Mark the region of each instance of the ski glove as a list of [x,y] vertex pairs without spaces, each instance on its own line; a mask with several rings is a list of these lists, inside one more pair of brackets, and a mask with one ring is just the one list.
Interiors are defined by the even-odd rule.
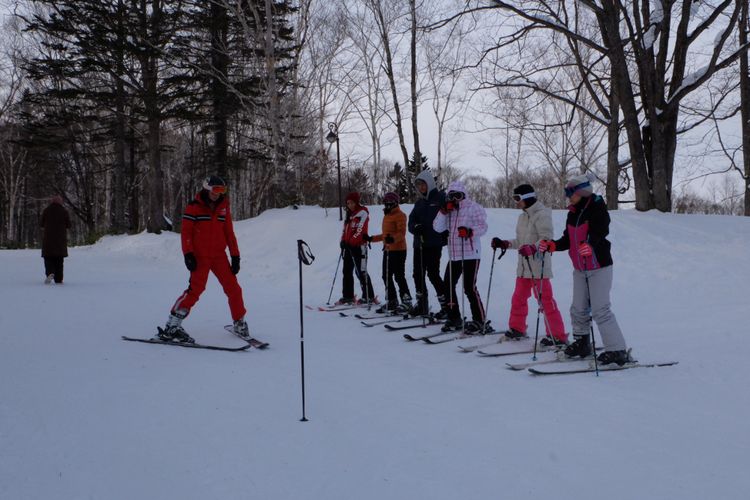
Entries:
[[468,228],[464,226],[460,226],[458,229],[458,236],[465,239],[467,238],[471,238],[473,234],[473,232],[472,228]]
[[342,239],[340,242],[340,249],[343,250],[346,248],[346,244]]
[[386,235],[384,238],[385,243],[389,244],[393,244],[395,241],[395,239],[390,235]]
[[521,256],[525,257],[529,257],[533,256],[536,252],[536,247],[532,244],[525,244],[520,247],[518,251]]
[[372,236],[368,235],[369,234],[364,234],[362,237],[363,240],[367,242],[371,242],[372,240]]
[[590,244],[583,242],[579,245],[578,249],[578,253],[583,257],[589,257],[593,254],[593,250]]
[[419,235],[423,234],[423,228],[421,223],[420,223],[413,225],[412,233],[415,235]]
[[541,240],[538,245],[538,248],[539,252],[543,253],[547,252],[552,253],[556,251],[556,245],[554,241],[550,240]]
[[184,255],[184,260],[186,268],[191,272],[195,270],[197,267],[197,261],[193,253],[189,252]]
[[234,275],[238,274],[238,273],[240,269],[240,256],[231,256],[231,270]]
[[496,237],[492,239],[491,246],[494,250],[495,249],[499,248],[504,250],[510,247],[510,242],[506,240],[503,240],[499,238]]
[[446,200],[443,204],[440,209],[440,213],[447,214],[457,208],[457,203],[453,201],[449,200]]

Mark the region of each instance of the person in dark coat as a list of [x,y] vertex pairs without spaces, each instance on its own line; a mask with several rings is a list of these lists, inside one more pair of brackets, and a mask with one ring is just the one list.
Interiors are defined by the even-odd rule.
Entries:
[[416,290],[416,303],[410,312],[413,316],[425,315],[429,313],[429,302],[425,274],[428,277],[437,295],[441,310],[435,316],[441,319],[447,316],[447,294],[445,284],[441,276],[440,263],[443,247],[446,243],[446,238],[433,230],[433,222],[445,200],[445,194],[437,188],[434,178],[430,170],[424,170],[416,177],[415,186],[418,196],[408,219],[408,231],[414,236],[413,243],[414,248],[413,259],[413,274]]
[[68,256],[67,245],[67,231],[71,226],[69,214],[63,206],[62,196],[56,195],[50,199],[50,204],[44,209],[40,221],[40,226],[43,230],[42,247],[42,255],[44,262],[46,279],[44,283],[49,284],[54,280],[58,285],[63,283],[63,268],[64,258]]

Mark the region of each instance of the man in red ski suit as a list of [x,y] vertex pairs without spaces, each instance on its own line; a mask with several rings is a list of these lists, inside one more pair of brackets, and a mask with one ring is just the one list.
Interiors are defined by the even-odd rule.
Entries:
[[[174,340],[182,342],[194,342],[181,326],[181,322],[189,313],[205,289],[209,271],[216,276],[228,298],[229,307],[234,324],[234,333],[245,338],[249,337],[248,328],[244,318],[246,312],[241,289],[236,276],[240,268],[240,254],[234,231],[225,181],[217,176],[211,176],[204,181],[203,188],[187,206],[183,215],[181,237],[185,264],[190,273],[189,286],[180,296],[172,307],[166,327],[158,336],[163,340]],[[226,247],[229,247],[231,262],[226,257]]]

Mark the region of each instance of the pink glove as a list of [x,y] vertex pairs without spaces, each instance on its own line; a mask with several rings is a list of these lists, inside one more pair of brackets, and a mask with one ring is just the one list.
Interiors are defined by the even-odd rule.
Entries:
[[525,257],[529,257],[533,256],[536,252],[536,247],[532,244],[525,244],[520,247],[518,251],[521,256]]
[[540,240],[538,248],[539,252],[543,253],[547,252],[552,253],[556,250],[556,245],[554,241],[550,240]]
[[579,255],[583,257],[589,257],[593,254],[593,250],[590,244],[584,242],[579,245],[578,250]]

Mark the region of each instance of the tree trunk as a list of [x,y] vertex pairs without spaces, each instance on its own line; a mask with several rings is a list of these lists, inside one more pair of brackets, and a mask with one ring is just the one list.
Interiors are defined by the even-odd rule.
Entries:
[[619,11],[610,1],[602,4],[606,10],[598,18],[605,45],[609,50],[608,54],[611,65],[613,88],[622,111],[627,135],[635,188],[636,202],[635,208],[640,211],[646,211],[654,208],[653,202],[651,181],[649,177],[643,140],[638,119],[638,112],[633,91],[628,65],[622,48],[623,44],[619,31]]
[[126,167],[126,122],[127,118],[125,113],[126,101],[125,89],[123,79],[125,73],[124,54],[124,46],[126,42],[126,35],[124,25],[125,8],[124,10],[123,0],[118,0],[117,12],[118,16],[117,23],[118,28],[115,69],[115,103],[116,113],[114,127],[114,151],[115,155],[114,162],[113,197],[112,230],[116,235],[125,231],[125,203],[127,196],[125,187]]
[[611,91],[609,101],[611,120],[608,126],[607,173],[607,183],[606,188],[607,206],[609,210],[614,210],[618,209],[619,203],[619,186],[620,166],[618,153],[619,151],[619,120],[620,112],[618,103],[615,92]]
[[220,2],[211,2],[210,14],[211,58],[212,64],[211,77],[212,115],[214,138],[213,150],[214,172],[225,179],[227,172],[227,135],[229,107],[227,101],[228,97],[227,86],[227,73],[229,62],[227,51],[227,43],[228,21],[226,6]]
[[[748,52],[746,51],[740,56],[740,85],[741,99],[742,141],[744,180],[744,216],[750,216],[750,68],[748,62]],[[747,1],[743,5],[739,29],[740,45],[747,45],[750,32],[750,8]]]
[[[410,48],[411,68],[411,77],[410,81],[411,97],[411,117],[414,147],[414,171],[419,173],[422,169],[422,156],[419,143],[418,116],[417,87],[417,53],[416,38],[417,32],[416,9],[416,0],[410,0],[411,24],[411,44]],[[409,193],[413,192],[411,186],[412,180],[409,175],[410,170],[407,167],[407,182],[409,182]]]
[[675,106],[674,111],[666,111],[658,117],[656,123],[651,125],[651,162],[653,170],[652,191],[655,208],[663,212],[671,212],[671,197],[674,160],[676,145],[677,108]]
[[404,169],[407,169],[409,165],[409,155],[405,144],[405,140],[403,130],[401,112],[397,93],[393,63],[393,58],[390,45],[390,38],[384,16],[382,12],[382,4],[378,1],[374,1],[372,6],[376,17],[385,54],[385,61],[386,65],[385,70],[389,83],[393,101],[394,109],[396,116],[395,122],[401,150],[404,162]]
[[148,12],[146,0],[141,0],[141,22],[142,40],[149,42],[149,48],[144,50],[140,58],[143,90],[143,104],[148,128],[147,141],[150,174],[148,206],[147,232],[159,234],[165,227],[163,212],[164,207],[163,198],[164,176],[161,163],[160,138],[161,112],[159,107],[158,84],[158,56],[155,30],[160,26],[161,12],[161,0],[153,0],[150,16]]

